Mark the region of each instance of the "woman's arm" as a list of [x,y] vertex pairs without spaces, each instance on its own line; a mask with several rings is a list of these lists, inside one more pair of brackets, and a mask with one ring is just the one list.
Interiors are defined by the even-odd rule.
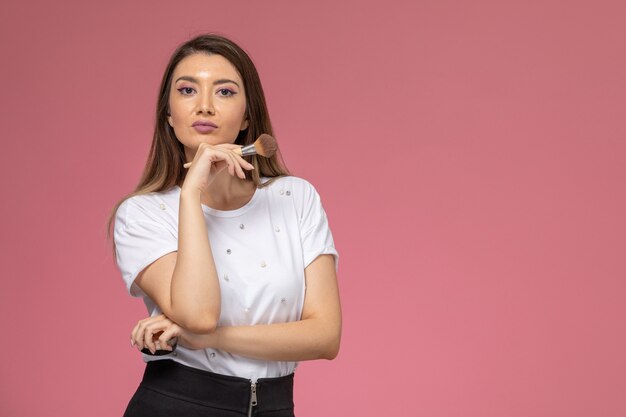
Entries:
[[201,206],[201,193],[220,171],[225,175],[237,175],[241,178],[245,178],[242,168],[249,169],[254,167],[232,152],[236,145],[227,144],[212,146],[202,143],[197,151],[192,165],[185,179],[180,196],[178,231],[178,251],[163,256],[149,266],[134,281],[159,307],[164,314],[183,327],[192,331],[201,333],[213,331],[217,325],[221,309],[220,288],[203,213]]
[[332,255],[321,255],[305,269],[306,291],[301,321],[294,322],[247,326],[232,326],[218,327],[213,334],[183,336],[184,341],[195,348],[213,348],[244,356],[266,360],[296,361],[318,359],[334,359],[339,351],[341,331],[341,312],[339,295],[334,263]]
[[[137,341],[139,350],[145,345],[150,346],[152,334],[164,330],[159,338],[160,346],[166,346],[166,341],[175,336],[179,336],[179,344],[194,349],[212,348],[257,359],[281,361],[299,361],[317,359],[333,359],[338,355],[341,333],[341,309],[333,255],[320,255],[305,269],[306,291],[301,321],[249,326],[232,326],[218,327],[214,332],[198,334],[174,323],[165,327],[162,320],[137,325],[133,333],[140,335]],[[151,336],[143,338],[144,334]]]
[[159,307],[163,313],[177,323],[193,331],[206,332],[214,329],[219,318],[220,300],[220,290],[200,201],[199,195],[188,195],[181,193],[179,209],[178,251],[170,253],[158,259],[149,266],[134,281]]

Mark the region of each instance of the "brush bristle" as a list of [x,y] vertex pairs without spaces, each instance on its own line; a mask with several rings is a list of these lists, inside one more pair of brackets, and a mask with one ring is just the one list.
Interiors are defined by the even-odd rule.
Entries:
[[272,157],[275,153],[277,149],[277,143],[274,137],[268,134],[264,133],[257,138],[254,144],[254,146],[256,153],[265,157],[268,158]]

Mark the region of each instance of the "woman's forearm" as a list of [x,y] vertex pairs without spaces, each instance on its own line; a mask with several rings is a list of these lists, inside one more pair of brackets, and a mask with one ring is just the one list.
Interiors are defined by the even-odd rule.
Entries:
[[293,322],[246,326],[229,326],[219,327],[211,334],[202,334],[186,331],[181,336],[181,343],[185,346],[194,349],[212,348],[256,359],[280,361],[300,361],[318,359],[334,359],[337,355],[339,350],[341,330],[341,324],[313,318]]
[[209,332],[215,329],[218,321],[221,308],[220,301],[220,288],[200,200],[200,192],[181,192],[179,210],[178,241],[178,250],[176,262],[172,277],[170,290],[171,298],[172,319],[183,327],[195,332]]

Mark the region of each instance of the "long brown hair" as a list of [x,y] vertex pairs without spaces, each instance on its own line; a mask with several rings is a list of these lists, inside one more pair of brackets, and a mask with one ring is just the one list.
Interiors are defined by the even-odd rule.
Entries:
[[[172,76],[177,64],[186,57],[196,53],[216,54],[224,57],[237,69],[244,83],[246,106],[245,118],[249,121],[248,127],[240,132],[235,141],[237,145],[247,145],[253,143],[263,132],[274,136],[262,87],[258,73],[251,59],[243,49],[227,38],[216,34],[202,34],[180,45],[172,54],[163,76],[159,92],[153,138],[146,164],[140,180],[134,191],[121,199],[111,211],[107,224],[107,238],[111,238],[111,226],[118,208],[124,201],[132,196],[167,190],[183,182],[186,170],[183,166],[185,159],[184,146],[177,140],[173,128],[168,124],[169,99]],[[245,171],[247,180],[252,180],[258,188],[267,185],[279,176],[290,175],[278,151],[273,157],[267,158],[255,155],[243,158],[255,166],[253,171]],[[260,177],[269,177],[269,181],[261,183]],[[113,241],[113,251],[115,257],[115,245]]]

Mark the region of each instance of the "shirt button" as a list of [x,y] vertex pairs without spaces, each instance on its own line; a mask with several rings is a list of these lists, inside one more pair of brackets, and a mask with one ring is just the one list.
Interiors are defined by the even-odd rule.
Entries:
[[284,194],[284,190],[281,189],[279,192],[280,195],[283,195]]
[[224,280],[228,282],[229,280],[228,274],[224,274]]
[[281,303],[286,303],[286,298],[282,298],[281,301]]
[[243,230],[245,227],[245,225],[244,224],[240,224],[239,227],[239,228]]
[[213,352],[211,353],[210,354],[210,358],[214,358],[215,357],[215,353]]
[[276,232],[280,232],[280,228],[277,226],[276,225],[275,230]]
[[262,268],[265,268],[267,265],[265,261],[262,261],[260,265]]
[[292,195],[291,194],[291,192],[290,191],[286,191],[285,195],[286,194],[288,196]]
[[160,205],[160,209],[165,210],[166,210],[166,208],[165,204],[161,203]]
[[231,249],[227,249],[226,252],[226,254],[230,255],[231,253]]

